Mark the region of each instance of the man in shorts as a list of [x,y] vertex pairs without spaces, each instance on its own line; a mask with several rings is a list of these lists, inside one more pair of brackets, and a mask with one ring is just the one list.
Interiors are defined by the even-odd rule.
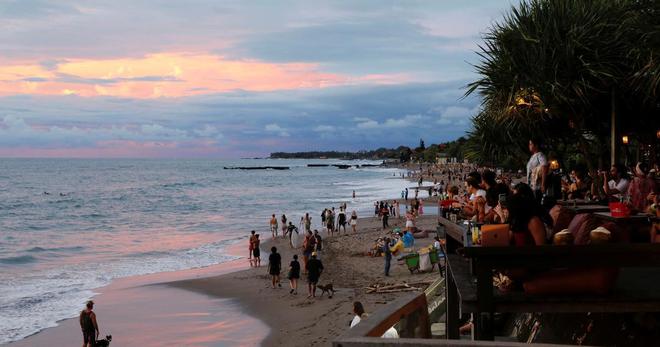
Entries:
[[323,270],[323,265],[321,261],[317,259],[317,255],[316,252],[312,252],[311,258],[308,262],[307,267],[307,271],[308,289],[309,293],[308,298],[315,297],[316,289],[320,276]]
[[269,273],[272,277],[272,285],[274,289],[277,286],[281,287],[280,281],[281,263],[281,255],[277,251],[277,247],[271,247],[271,253],[269,257],[269,266],[268,264]]
[[99,330],[97,322],[95,313],[93,311],[94,302],[90,300],[86,304],[86,308],[81,311],[79,318],[80,325],[82,330],[83,338],[83,347],[94,347],[98,338],[99,334]]

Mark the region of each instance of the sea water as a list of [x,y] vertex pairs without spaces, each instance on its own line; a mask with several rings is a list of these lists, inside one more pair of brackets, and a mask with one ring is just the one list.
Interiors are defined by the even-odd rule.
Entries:
[[[268,224],[271,213],[280,218],[283,212],[297,227],[303,213],[310,212],[315,227],[320,227],[320,214],[323,209],[346,201],[349,213],[355,209],[361,217],[373,215],[373,201],[399,196],[402,189],[411,183],[398,178],[398,169],[366,168],[306,167],[311,163],[336,164],[371,164],[375,162],[345,162],[329,160],[212,160],[113,159],[101,160],[77,159],[0,159],[0,343],[14,341],[56,324],[59,320],[76,316],[85,301],[94,295],[94,289],[109,284],[113,279],[136,275],[203,267],[236,259],[224,251],[228,245],[244,241],[252,228],[264,236],[270,236]],[[231,170],[223,168],[236,166],[289,166],[291,170]],[[357,197],[351,198],[354,189]]]

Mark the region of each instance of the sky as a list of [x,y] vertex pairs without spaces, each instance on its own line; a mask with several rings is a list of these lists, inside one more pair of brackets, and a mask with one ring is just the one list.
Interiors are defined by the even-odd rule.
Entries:
[[465,85],[477,78],[473,68],[482,36],[511,7],[509,0],[435,0],[239,1],[209,0],[163,1],[114,0],[110,1],[0,0],[0,157],[200,157],[231,158],[265,156],[274,151],[357,150],[416,145],[421,137],[429,144],[456,139],[469,129],[471,117],[478,112],[480,101],[475,95],[464,99]]

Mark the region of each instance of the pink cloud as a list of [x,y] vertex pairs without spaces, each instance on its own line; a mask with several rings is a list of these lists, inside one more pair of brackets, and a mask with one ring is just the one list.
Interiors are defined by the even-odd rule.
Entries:
[[100,96],[112,96],[134,98],[178,97],[231,91],[234,90],[267,91],[308,88],[317,88],[360,83],[389,84],[403,82],[407,78],[402,75],[380,75],[350,76],[319,71],[317,64],[303,63],[271,63],[254,60],[231,60],[224,57],[205,53],[165,52],[134,58],[90,59],[67,59],[52,69],[48,69],[35,62],[21,62],[5,61],[0,70],[0,95],[21,94],[78,95],[87,97]]

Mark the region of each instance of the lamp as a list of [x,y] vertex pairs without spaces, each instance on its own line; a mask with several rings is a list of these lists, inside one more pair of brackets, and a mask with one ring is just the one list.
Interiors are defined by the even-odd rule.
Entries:
[[660,131],[659,129],[656,133],[657,138],[660,139]]
[[550,168],[551,170],[555,170],[559,168],[559,164],[557,160],[552,160],[550,163]]
[[622,143],[626,145],[629,143],[629,137],[627,135],[623,135],[625,136],[622,136]]

